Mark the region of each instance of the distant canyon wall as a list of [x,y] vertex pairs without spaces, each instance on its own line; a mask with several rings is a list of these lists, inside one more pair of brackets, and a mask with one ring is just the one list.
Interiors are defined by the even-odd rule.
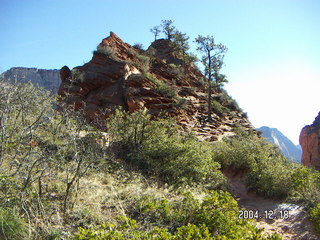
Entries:
[[47,90],[51,91],[55,95],[58,91],[61,81],[60,77],[59,70],[50,70],[33,68],[15,67],[8,70],[6,71],[0,75],[0,79],[2,79],[11,83],[20,82],[22,83],[31,82],[36,86],[42,87]]

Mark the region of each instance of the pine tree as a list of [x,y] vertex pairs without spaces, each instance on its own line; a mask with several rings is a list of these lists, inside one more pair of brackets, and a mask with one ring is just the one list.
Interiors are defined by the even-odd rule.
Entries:
[[153,33],[155,37],[155,42],[157,39],[157,38],[161,32],[161,26],[154,26],[154,27],[150,29],[150,33],[151,31]]
[[173,23],[173,21],[171,20],[162,20],[162,22],[161,26],[163,30],[162,31],[165,35],[168,40],[172,40],[173,36],[176,31],[176,27],[172,25]]
[[200,35],[194,40],[198,45],[197,49],[202,55],[202,62],[205,68],[204,71],[206,77],[207,77],[209,85],[208,90],[208,120],[212,120],[211,111],[211,106],[212,84],[218,91],[222,87],[225,82],[227,82],[226,76],[220,73],[220,71],[223,65],[224,54],[227,50],[226,46],[222,44],[215,44],[213,36],[207,36],[205,37]]

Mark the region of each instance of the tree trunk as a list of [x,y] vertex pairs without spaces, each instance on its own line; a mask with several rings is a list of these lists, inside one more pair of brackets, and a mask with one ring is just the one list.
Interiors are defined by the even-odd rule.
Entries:
[[211,81],[209,81],[208,97],[208,120],[211,121],[212,119],[211,103],[211,99],[212,91]]
[[211,68],[211,55],[209,49],[208,52],[208,81],[209,85],[208,90],[208,120],[211,121],[212,119],[211,113],[212,115],[211,108],[211,102],[212,88],[211,83],[212,79]]

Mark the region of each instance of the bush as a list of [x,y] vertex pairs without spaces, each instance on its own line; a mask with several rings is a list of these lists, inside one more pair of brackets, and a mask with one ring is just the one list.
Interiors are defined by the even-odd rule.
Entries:
[[205,198],[195,216],[195,221],[198,226],[202,224],[208,227],[209,231],[216,236],[226,236],[230,239],[237,239],[241,237],[244,233],[243,228],[248,222],[238,218],[238,213],[239,211],[236,200],[234,200],[230,194],[226,192],[212,192],[209,196]]
[[[6,235],[13,234],[10,229],[16,232],[15,226],[20,226],[21,221],[13,214],[11,219],[7,209],[15,208],[25,214],[20,217],[29,219],[31,235],[44,237],[50,227],[52,211],[65,212],[73,208],[81,180],[93,166],[98,169],[100,161],[104,156],[103,148],[96,142],[101,139],[101,134],[93,128],[85,125],[82,113],[76,113],[67,108],[58,113],[53,107],[54,97],[47,92],[36,88],[29,84],[18,84],[4,88],[0,96],[1,103],[5,99],[6,104],[0,104],[1,119],[0,140],[1,149],[0,154],[0,205],[2,217],[6,223],[3,228]],[[58,191],[54,191],[54,186],[62,186]],[[23,225],[20,232],[23,233]]]
[[291,197],[296,200],[303,200],[307,202],[308,204],[312,204],[320,202],[320,173],[317,171],[300,165],[295,168],[292,173],[291,178],[293,190]]
[[153,196],[149,195],[144,195],[142,196],[136,200],[135,209],[132,209],[133,215],[138,214],[138,219],[142,221],[150,223],[154,223],[159,226],[163,224],[168,221],[170,217],[169,216],[171,208],[167,199],[159,199]]
[[211,235],[208,229],[205,225],[198,226],[188,223],[190,224],[188,224],[177,229],[177,231],[175,234],[174,239],[181,240],[208,240],[212,239],[211,236]]
[[119,59],[116,54],[116,51],[114,49],[107,46],[102,45],[98,45],[97,48],[98,49],[94,51],[94,54],[97,54],[103,56],[110,57],[110,58],[115,60],[119,60]]
[[26,225],[17,215],[12,209],[8,209],[0,208],[0,237],[1,239],[14,240],[25,239],[27,236],[27,229]]
[[141,51],[145,50],[144,49],[143,44],[139,43],[136,43],[132,46],[135,48]]
[[215,143],[213,147],[214,156],[214,160],[220,163],[223,168],[231,168],[235,170],[247,170],[248,172],[247,181],[249,189],[253,190],[266,197],[277,198],[283,198],[289,196],[292,190],[291,174],[292,174],[294,165],[288,161],[286,159],[280,152],[278,148],[265,140],[252,134],[240,133],[239,136],[227,139],[221,142]]
[[[201,203],[188,193],[182,200],[186,205],[182,204],[178,206],[173,202],[165,202],[164,205],[158,201],[156,204],[151,207],[152,211],[150,211],[150,202],[148,199],[147,204],[140,206],[146,209],[144,218],[138,221],[124,216],[120,217],[117,223],[113,224],[111,223],[102,225],[98,227],[86,229],[80,227],[73,239],[147,239],[175,240],[196,239],[200,240],[219,239],[255,239],[259,240],[266,239],[281,239],[275,235],[265,238],[260,235],[261,231],[257,229],[252,221],[238,218],[239,210],[237,203],[228,192],[223,192],[211,191],[204,199]],[[161,214],[163,211],[163,205],[166,209],[165,219],[158,215],[154,215],[158,210]],[[147,217],[149,213],[154,219]],[[165,226],[163,221],[166,221]]]
[[171,86],[170,86],[156,78],[152,75],[148,73],[148,74],[145,75],[148,79],[152,81],[156,86],[156,90],[164,96],[168,98],[174,99],[177,98],[177,93],[175,89]]
[[217,101],[216,100],[212,100],[211,102],[211,106],[214,113],[215,113],[219,116],[221,117],[225,115],[230,112],[230,110],[222,105]]
[[315,227],[316,231],[320,232],[320,205],[319,203],[317,204],[313,207],[309,209],[309,214],[310,218],[313,223]]

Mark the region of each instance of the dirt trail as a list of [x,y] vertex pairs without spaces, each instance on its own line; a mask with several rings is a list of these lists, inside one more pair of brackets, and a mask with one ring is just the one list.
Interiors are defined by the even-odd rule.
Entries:
[[[229,180],[231,188],[231,192],[241,207],[246,209],[243,214],[254,214],[253,218],[257,220],[257,226],[260,228],[264,228],[264,232],[268,234],[277,233],[281,235],[284,240],[315,240],[320,239],[320,236],[316,235],[312,224],[308,219],[306,211],[300,206],[263,198],[257,196],[253,193],[248,193],[245,183],[245,174],[240,174],[234,175],[230,173],[225,173]],[[267,212],[267,219],[265,210]],[[251,213],[248,212],[252,209]]]

